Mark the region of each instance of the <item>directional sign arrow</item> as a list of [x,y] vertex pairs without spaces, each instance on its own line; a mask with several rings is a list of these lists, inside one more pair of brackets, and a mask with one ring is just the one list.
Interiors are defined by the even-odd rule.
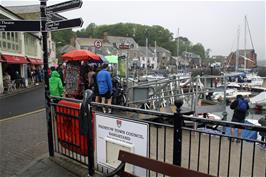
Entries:
[[0,20],[0,31],[4,31],[19,32],[39,32],[40,30],[40,21],[35,21],[17,20]]
[[73,1],[68,1],[61,3],[46,7],[46,14],[56,13],[57,12],[61,12],[74,9],[79,8],[82,6],[82,1],[80,0],[71,0]]
[[54,31],[66,29],[77,27],[82,27],[83,23],[83,22],[82,18],[75,18],[77,19],[64,20],[51,22],[47,23],[46,30],[49,31]]

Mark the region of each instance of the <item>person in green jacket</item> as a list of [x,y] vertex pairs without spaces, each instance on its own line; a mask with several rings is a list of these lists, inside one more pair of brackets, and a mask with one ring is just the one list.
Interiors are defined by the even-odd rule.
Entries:
[[62,96],[64,91],[63,85],[61,80],[60,78],[60,74],[56,71],[52,71],[51,76],[49,79],[49,87],[50,95],[53,96]]

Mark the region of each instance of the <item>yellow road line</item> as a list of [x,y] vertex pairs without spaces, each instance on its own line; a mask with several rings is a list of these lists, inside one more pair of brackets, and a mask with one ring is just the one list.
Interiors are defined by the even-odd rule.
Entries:
[[44,111],[45,111],[45,108],[41,108],[43,109],[39,109],[35,111],[30,112],[23,114],[22,114],[15,116],[7,118],[5,118],[1,120],[0,121],[1,122],[12,120],[18,118],[23,118],[24,117],[25,119],[25,115],[26,116],[37,113]]

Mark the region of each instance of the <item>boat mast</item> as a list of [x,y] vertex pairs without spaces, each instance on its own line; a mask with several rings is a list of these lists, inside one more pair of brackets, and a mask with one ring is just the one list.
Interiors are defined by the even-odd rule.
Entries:
[[147,78],[148,70],[148,39],[146,36],[146,49],[145,53],[146,57],[145,64],[146,62],[146,76]]
[[246,51],[246,34],[247,20],[246,16],[245,15],[244,22],[244,70],[246,70],[247,66],[246,67],[247,63],[247,59],[246,61],[247,58]]
[[178,27],[177,36],[177,42],[176,40],[177,44],[177,71],[179,68],[179,63],[178,59],[179,53],[179,29]]
[[239,59],[239,42],[240,30],[240,26],[238,26],[237,35],[237,43],[236,58],[235,71],[237,72],[238,71]]

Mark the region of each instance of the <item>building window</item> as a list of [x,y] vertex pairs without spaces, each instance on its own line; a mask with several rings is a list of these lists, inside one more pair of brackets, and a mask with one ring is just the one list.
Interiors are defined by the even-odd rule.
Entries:
[[5,39],[6,39],[6,33],[4,31],[2,34],[2,38]]
[[7,42],[3,41],[3,48],[6,49],[6,43]]
[[10,40],[10,32],[7,32],[7,40]]
[[18,34],[14,32],[3,32],[1,33],[0,34],[0,43],[1,43],[0,47],[2,50],[11,51],[9,52],[19,53],[21,52],[19,47],[16,49],[16,45],[20,46],[19,45]]
[[18,42],[18,33],[15,33],[15,42]]
[[[25,51],[26,55],[35,56],[37,56],[37,44],[38,40],[37,42],[38,39],[31,35],[26,33],[24,33],[25,49]],[[50,47],[49,48],[50,50]]]

